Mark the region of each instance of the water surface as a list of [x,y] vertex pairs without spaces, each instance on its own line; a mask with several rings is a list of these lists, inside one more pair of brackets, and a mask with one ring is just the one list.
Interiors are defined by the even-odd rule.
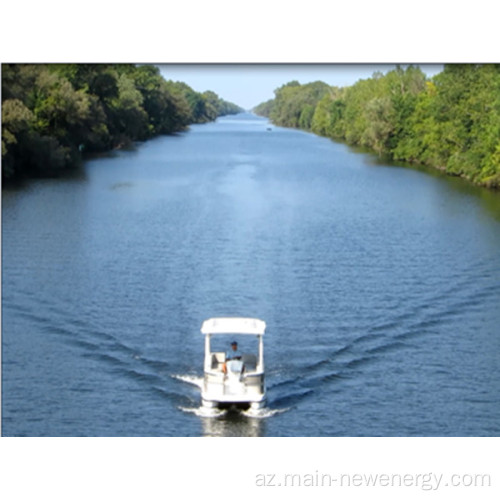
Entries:
[[[269,132],[267,120],[244,114],[189,128],[189,132],[150,140],[131,151],[121,151],[87,162],[80,174],[65,179],[33,181],[18,190],[4,190],[2,204],[2,377],[2,430],[8,436],[488,436],[500,435],[500,199],[497,194],[467,186],[464,182],[383,163],[375,157],[305,132],[275,127]],[[259,418],[230,413],[211,419],[199,415],[199,384],[203,360],[202,321],[210,316],[242,316],[264,318],[268,326],[265,343],[269,405]]]

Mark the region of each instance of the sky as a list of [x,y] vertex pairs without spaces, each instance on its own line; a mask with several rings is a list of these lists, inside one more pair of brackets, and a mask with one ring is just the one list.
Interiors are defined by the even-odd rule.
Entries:
[[[162,74],[166,80],[182,81],[198,92],[210,90],[226,101],[232,102],[248,110],[265,101],[274,98],[274,90],[292,80],[296,80],[303,84],[319,80],[333,86],[343,87],[351,85],[360,79],[370,78],[376,70],[385,73],[395,68],[395,64],[219,64],[164,64],[159,66]],[[429,78],[443,70],[443,65],[437,64],[421,64],[421,69]]]

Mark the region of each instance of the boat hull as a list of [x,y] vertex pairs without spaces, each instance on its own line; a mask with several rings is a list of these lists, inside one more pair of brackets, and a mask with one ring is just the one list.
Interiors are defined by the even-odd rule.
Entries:
[[251,376],[243,377],[242,379],[232,380],[228,377],[221,374],[215,378],[211,372],[205,375],[201,394],[203,406],[208,407],[226,407],[233,406],[259,408],[264,405],[266,397],[264,383],[264,374],[255,374]]

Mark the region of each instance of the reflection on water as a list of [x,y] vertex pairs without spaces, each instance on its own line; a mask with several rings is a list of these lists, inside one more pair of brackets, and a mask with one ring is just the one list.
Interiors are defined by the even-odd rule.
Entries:
[[[266,420],[272,417],[289,411],[291,407],[272,408],[266,407],[255,409],[250,408],[246,410],[233,408],[227,409],[220,409],[216,407],[190,407],[180,406],[178,409],[185,413],[196,415],[199,419],[201,423],[203,431],[203,436],[217,436],[234,437],[238,436],[247,437],[257,437],[265,435],[266,425]],[[202,377],[190,375],[176,375],[172,377],[194,387],[200,388],[203,381]]]
[[[457,193],[470,197],[474,200],[480,200],[484,209],[493,217],[500,222],[500,195],[499,191],[477,186],[466,180],[457,176],[451,176],[438,169],[422,165],[408,163],[400,161],[389,160],[381,156],[376,156],[369,154],[365,156],[367,163],[384,168],[402,168],[424,174],[435,179],[438,183],[440,196],[447,191],[451,197],[456,198]],[[367,151],[362,148],[350,147],[354,151]]]
[[239,436],[246,437],[259,437],[265,435],[266,418],[253,418],[245,415],[238,411],[226,411],[223,416],[211,418],[212,417],[201,417],[201,421],[203,430],[203,435],[209,437],[235,437]]

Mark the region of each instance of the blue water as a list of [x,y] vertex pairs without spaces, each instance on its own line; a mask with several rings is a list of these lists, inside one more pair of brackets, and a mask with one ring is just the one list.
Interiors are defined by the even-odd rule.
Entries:
[[[87,162],[80,172],[63,179],[32,181],[19,188],[3,189],[2,209],[2,435],[9,436],[500,436],[500,195],[469,186],[461,181],[384,163],[377,158],[305,132],[275,127],[268,132],[266,119],[244,114],[193,127],[185,133],[160,138]],[[268,325],[265,341],[268,402],[259,419],[235,412],[208,419],[199,414],[203,350],[202,321],[212,316],[241,316],[261,317]]]

